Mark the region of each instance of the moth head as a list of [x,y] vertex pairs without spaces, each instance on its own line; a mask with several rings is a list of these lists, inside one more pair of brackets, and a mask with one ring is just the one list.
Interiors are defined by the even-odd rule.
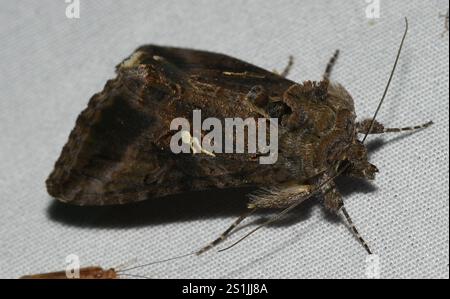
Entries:
[[359,140],[355,140],[350,146],[347,153],[347,158],[350,165],[346,173],[347,175],[360,178],[372,180],[375,178],[375,175],[378,171],[377,167],[369,162],[368,159],[367,150],[363,143]]

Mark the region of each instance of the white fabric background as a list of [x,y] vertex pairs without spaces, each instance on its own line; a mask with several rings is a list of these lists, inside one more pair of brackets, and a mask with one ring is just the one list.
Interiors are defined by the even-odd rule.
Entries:
[[[0,145],[0,278],[12,278],[29,273],[64,269],[65,257],[72,253],[79,255],[82,265],[99,264],[106,267],[115,266],[136,257],[139,263],[165,258],[197,249],[214,238],[238,216],[245,206],[245,196],[237,191],[180,196],[172,199],[152,200],[133,206],[114,208],[84,209],[58,204],[47,195],[44,183],[80,111],[85,107],[90,96],[102,89],[107,79],[113,77],[114,66],[140,45],[148,43],[195,48],[225,53],[269,69],[283,69],[289,54],[295,55],[295,65],[289,77],[294,80],[319,79],[329,58],[337,47],[342,51],[332,77],[343,84],[353,96],[359,118],[369,117],[373,113],[389,75],[404,28],[403,16],[409,16],[410,29],[399,64],[379,120],[390,126],[415,125],[432,119],[436,124],[429,129],[402,137],[395,136],[373,137],[371,161],[379,167],[380,173],[374,183],[356,186],[354,181],[346,181],[342,186],[348,211],[381,262],[381,278],[449,278],[449,39],[439,14],[448,11],[448,1],[381,1],[381,18],[371,23],[365,16],[366,1],[345,1],[95,1],[81,0],[81,19],[66,19],[64,1],[1,1],[0,7]],[[264,229],[232,250],[155,265],[138,272],[157,278],[365,278],[366,253],[344,224],[325,214],[320,206],[310,204],[302,211],[296,211],[287,221]],[[228,244],[254,226],[259,215],[249,219],[253,223],[234,234]]]

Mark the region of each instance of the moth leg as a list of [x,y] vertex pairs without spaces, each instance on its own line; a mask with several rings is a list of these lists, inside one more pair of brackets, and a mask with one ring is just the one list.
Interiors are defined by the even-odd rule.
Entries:
[[357,132],[361,134],[365,134],[370,130],[369,134],[380,134],[394,132],[412,131],[420,129],[426,128],[433,124],[433,122],[432,121],[419,125],[407,127],[399,128],[385,128],[384,125],[375,120],[371,129],[370,129],[372,121],[372,119],[367,119],[356,123]]
[[246,218],[252,214],[256,209],[255,208],[251,208],[244,213],[240,216],[239,216],[237,220],[231,224],[231,226],[226,229],[219,237],[207,245],[196,252],[196,255],[199,255],[205,252],[214,247],[224,240],[225,240],[228,235]]
[[355,236],[369,254],[373,254],[372,253],[366,241],[362,237],[350,217],[344,206],[344,203],[342,199],[342,196],[336,188],[334,182],[330,183],[329,189],[324,192],[323,196],[323,200],[325,208],[332,213],[338,214],[341,210],[349,226]]
[[280,74],[277,70],[273,70],[273,72],[283,77],[287,77],[291,70],[293,65],[294,59],[292,55],[290,55],[288,59],[288,62],[283,71]]
[[289,74],[291,70],[293,65],[294,59],[292,55],[290,55],[288,59],[288,62],[284,69],[280,74],[280,76],[285,77]]
[[336,50],[334,53],[334,54],[329,61],[326,67],[325,71],[323,75],[323,80],[327,80],[328,81],[330,77],[332,70],[336,62],[339,55],[339,50]]
[[248,210],[243,214],[226,230],[216,239],[212,242],[198,251],[196,254],[199,255],[219,244],[221,242],[247,217],[260,208],[284,208],[299,200],[306,195],[312,190],[313,186],[307,185],[290,184],[285,186],[284,188],[278,188],[262,190],[256,193],[250,195],[251,200],[248,206]]
[[248,209],[259,208],[285,208],[291,205],[299,200],[303,197],[307,196],[313,189],[313,185],[307,185],[292,184],[279,188],[264,189],[255,193],[250,195],[250,202],[248,205]]

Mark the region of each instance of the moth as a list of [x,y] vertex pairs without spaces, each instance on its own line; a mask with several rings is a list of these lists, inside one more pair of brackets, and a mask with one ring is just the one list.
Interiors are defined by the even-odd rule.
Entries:
[[[339,52],[335,53],[326,67],[322,80],[297,83],[286,78],[292,63],[281,73],[272,72],[226,55],[190,49],[146,45],[140,47],[116,67],[117,77],[107,82],[103,90],[92,97],[86,109],[81,112],[62,152],[46,182],[48,193],[62,202],[79,205],[102,205],[125,204],[151,198],[192,191],[253,186],[259,189],[250,195],[248,209],[217,239],[196,253],[201,253],[222,241],[244,218],[258,210],[270,208],[282,209],[281,213],[275,216],[263,225],[276,220],[312,196],[319,199],[328,210],[334,213],[342,212],[351,228],[367,251],[371,253],[369,247],[359,234],[346,211],[342,197],[333,180],[340,175],[373,180],[378,169],[368,161],[367,150],[364,144],[367,135],[416,130],[429,126],[431,122],[419,126],[402,128],[386,128],[375,119],[387,91],[387,87],[373,118],[357,122],[353,98],[342,85],[330,81],[330,75]],[[202,117],[229,118],[275,118],[278,125],[278,158],[275,164],[260,164],[257,159],[262,153],[174,154],[170,149],[170,141],[175,132],[169,129],[172,120],[181,116],[190,120],[194,109],[201,109]],[[407,30],[407,19],[406,27],[389,81],[397,63]]]
[[138,278],[150,279],[151,278],[146,276],[137,274],[129,273],[130,270],[134,270],[145,267],[160,263],[162,263],[191,256],[194,253],[189,253],[161,260],[151,262],[144,264],[128,267],[126,267],[127,263],[117,267],[113,268],[105,268],[98,266],[93,266],[83,267],[78,269],[78,277],[74,277],[74,273],[72,272],[68,273],[65,271],[50,272],[37,274],[25,275],[19,278],[22,279],[71,279],[75,278],[80,279],[115,279],[131,277]]
[[[87,267],[79,268],[79,279],[115,279],[119,277],[119,276],[115,269],[113,268],[108,269],[104,269],[98,266],[91,266]],[[26,275],[19,278],[23,279],[69,279],[65,271],[59,271],[58,272],[54,272]]]

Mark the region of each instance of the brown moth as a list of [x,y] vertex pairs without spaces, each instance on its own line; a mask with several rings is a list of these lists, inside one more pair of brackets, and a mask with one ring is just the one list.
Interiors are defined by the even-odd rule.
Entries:
[[[114,268],[104,269],[98,266],[92,266],[88,267],[84,267],[79,269],[79,279],[114,279],[118,278],[118,274]],[[57,272],[53,272],[37,274],[27,275],[20,277],[22,279],[69,279],[65,271],[59,271]]]
[[189,253],[161,260],[151,262],[144,264],[124,268],[127,263],[119,267],[106,269],[99,266],[91,266],[79,268],[78,275],[80,277],[73,277],[73,273],[70,275],[65,271],[50,272],[37,274],[25,275],[19,278],[22,279],[71,279],[75,278],[80,279],[115,279],[131,277],[138,278],[144,278],[148,279],[151,278],[143,275],[129,273],[130,270],[135,270],[139,268],[147,267],[151,265],[162,263],[187,257],[192,255],[195,253]]
[[[61,271],[44,273],[27,275],[20,277],[20,279],[116,279],[133,277],[134,278],[140,278],[149,279],[152,277],[142,276],[144,275],[126,273],[124,272],[131,269],[121,270],[113,268],[105,269],[99,266],[87,266],[79,269],[79,277],[69,277],[65,271]],[[138,268],[143,266],[137,266],[130,269]]]
[[[353,98],[342,85],[330,82],[329,77],[339,51],[331,59],[320,82],[307,81],[300,84],[285,78],[292,63],[280,74],[268,71],[243,61],[221,54],[187,49],[148,45],[142,46],[116,67],[117,78],[107,81],[103,91],[94,95],[90,100],[88,106],[79,116],[70,137],[46,182],[48,193],[63,202],[79,205],[100,205],[123,204],[188,191],[249,186],[260,187],[260,191],[251,194],[248,209],[222,236],[198,252],[203,252],[221,241],[248,215],[259,209],[272,208],[285,209],[265,224],[274,221],[313,195],[318,195],[327,209],[335,213],[342,212],[369,254],[371,250],[359,235],[345,210],[342,198],[335,185],[334,178],[343,175],[372,180],[378,169],[368,161],[366,148],[363,143],[367,135],[419,129],[431,124],[405,128],[386,128],[374,118],[357,122]],[[171,152],[169,144],[174,131],[169,130],[171,121],[179,116],[191,119],[193,109],[201,109],[203,118],[214,117],[221,119],[229,117],[251,118],[268,117],[278,119],[278,160],[273,164],[258,164],[258,154],[246,153],[241,154],[223,153],[213,155],[201,154],[175,154]],[[359,134],[365,134],[363,140],[359,139]]]

